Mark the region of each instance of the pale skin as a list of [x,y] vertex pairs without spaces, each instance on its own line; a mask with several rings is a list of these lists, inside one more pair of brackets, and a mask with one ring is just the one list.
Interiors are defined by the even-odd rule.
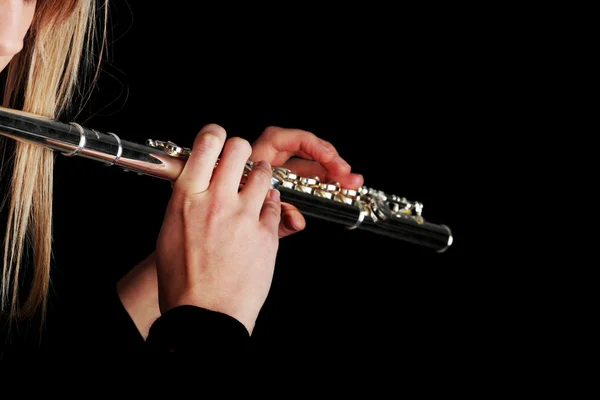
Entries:
[[[242,323],[251,335],[258,314],[267,296],[272,280],[279,239],[303,230],[306,225],[305,219],[296,208],[279,200],[277,192],[270,189],[270,167],[283,166],[302,176],[317,176],[324,181],[339,181],[343,187],[355,189],[363,185],[363,176],[351,173],[351,166],[339,155],[334,146],[307,131],[269,126],[252,145],[242,138],[228,138],[222,126],[211,124],[204,127],[195,138],[191,156],[179,178],[173,183],[173,191],[156,244],[156,250],[118,282],[117,288],[121,300],[143,337],[147,337],[150,326],[163,313],[180,305],[193,305],[228,314]],[[23,47],[23,41],[34,16],[36,1],[0,0],[0,72]],[[239,190],[239,180],[246,162],[250,158],[256,163],[246,184]],[[221,160],[217,169],[213,169],[218,156]]]
[[[338,180],[345,188],[359,188],[364,182],[362,175],[351,173],[351,167],[338,153],[332,144],[319,138],[311,132],[297,129],[288,129],[277,127],[268,127],[253,144],[250,159],[254,161],[263,160],[274,166],[281,166],[292,170],[302,176],[318,176],[323,181]],[[119,281],[117,287],[121,301],[135,323],[142,336],[146,339],[151,325],[161,314],[159,306],[159,298],[155,254],[152,253]],[[282,238],[303,230],[306,225],[305,219],[295,207],[286,203],[281,203],[281,221],[278,228],[278,237]],[[303,158],[291,158],[297,156]]]
[[0,72],[7,66],[10,61],[23,47],[23,41],[32,21],[35,11],[36,1],[10,0],[0,0]]

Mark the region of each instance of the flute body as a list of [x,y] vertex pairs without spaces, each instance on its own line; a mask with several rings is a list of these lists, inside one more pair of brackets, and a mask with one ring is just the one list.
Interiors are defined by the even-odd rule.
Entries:
[[[292,204],[304,215],[341,225],[349,229],[360,229],[429,248],[442,253],[452,244],[453,238],[451,231],[447,226],[428,222],[422,216],[422,204],[364,186],[356,190],[343,189],[337,182],[320,182],[318,177],[301,177],[284,168],[273,167],[272,187],[280,191],[282,201]],[[70,157],[77,156],[119,167],[125,170],[173,182],[177,179],[183,168],[191,150],[168,141],[148,140],[145,145],[125,140],[110,132],[102,132],[82,126],[73,122],[67,123],[21,111],[0,107],[0,135],[35,145],[46,147]],[[252,169],[253,161],[247,160],[246,173]]]

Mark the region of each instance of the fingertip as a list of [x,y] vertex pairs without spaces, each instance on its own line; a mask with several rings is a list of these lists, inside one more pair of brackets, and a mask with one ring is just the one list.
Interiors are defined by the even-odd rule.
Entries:
[[364,185],[364,178],[362,174],[351,174],[350,176],[352,177],[353,181],[353,185],[358,188]]
[[282,221],[280,229],[280,236],[283,237],[299,232],[305,229],[306,225],[306,221],[302,215],[298,210],[286,210],[282,215]]
[[280,194],[279,190],[275,189],[270,189],[268,195],[270,200],[271,200],[278,203],[280,202]]
[[339,175],[341,176],[334,175],[330,175],[330,180],[336,181],[340,183],[342,187],[355,190],[363,186],[364,182],[364,177],[360,174],[349,174],[345,175]]
[[292,230],[297,231],[301,231],[305,229],[306,225],[306,221],[303,215],[297,210],[294,210],[287,213],[285,219],[286,226]]
[[265,199],[261,213],[261,219],[263,219],[267,225],[276,231],[278,231],[278,227],[280,226],[282,217],[281,206],[279,191],[276,189],[269,189]]

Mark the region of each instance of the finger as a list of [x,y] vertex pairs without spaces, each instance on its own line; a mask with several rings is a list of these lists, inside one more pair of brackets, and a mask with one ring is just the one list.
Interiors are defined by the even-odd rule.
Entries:
[[264,201],[260,215],[260,221],[264,223],[273,233],[278,232],[279,225],[281,220],[281,204],[279,191],[275,189],[270,189],[264,199]]
[[331,172],[317,162],[299,159],[289,159],[282,167],[290,170],[295,174],[306,177],[311,177],[318,176],[321,182],[327,182],[336,181],[340,183],[343,188],[350,189],[357,189],[364,184],[364,179],[362,175],[353,173],[339,175]]
[[173,190],[179,190],[183,191],[187,194],[197,194],[206,191],[209,187],[215,164],[226,140],[226,132],[221,126],[214,124],[208,124],[201,129],[194,141],[191,154],[186,162],[182,172],[173,186]]
[[341,158],[333,145],[310,132],[298,129],[290,129],[275,127],[269,127],[265,131],[253,144],[252,160],[265,160],[275,166],[279,166],[286,162],[289,158],[295,155],[320,163],[329,171],[338,175],[349,174],[351,169],[349,164]]
[[281,238],[289,236],[293,234],[301,231],[305,229],[306,225],[306,221],[304,217],[296,207],[288,203],[282,202],[281,205],[282,212],[281,213],[281,220],[279,226],[279,237]]
[[272,183],[272,172],[270,164],[265,161],[259,161],[253,165],[252,169],[249,173],[245,184],[243,188],[240,192],[240,196],[242,200],[250,209],[255,210],[257,214],[261,211],[264,202]]
[[229,195],[233,195],[237,194],[247,161],[251,153],[251,146],[247,140],[237,137],[233,137],[226,142],[220,159],[217,167],[213,175],[213,180],[218,186],[218,190]]

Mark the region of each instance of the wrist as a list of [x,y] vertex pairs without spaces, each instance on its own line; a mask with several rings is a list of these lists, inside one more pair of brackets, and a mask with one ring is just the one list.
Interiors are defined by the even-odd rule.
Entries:
[[149,330],[153,322],[161,316],[158,300],[158,285],[155,261],[154,263],[154,253],[148,257],[137,265],[117,283],[117,292],[122,303],[131,318],[144,339],[148,337]]

